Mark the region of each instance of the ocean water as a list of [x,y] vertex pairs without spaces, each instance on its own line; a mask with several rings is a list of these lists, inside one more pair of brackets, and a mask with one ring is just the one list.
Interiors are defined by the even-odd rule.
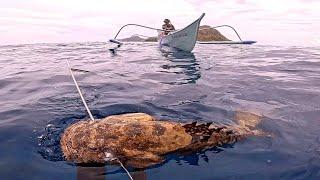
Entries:
[[127,43],[114,55],[108,52],[108,43],[72,43],[70,44],[41,44],[0,46],[0,179],[127,179],[125,172],[118,166],[94,167],[79,167],[65,161],[62,156],[59,143],[61,133],[69,125],[79,120],[88,118],[70,75],[65,60],[69,60],[73,68],[85,70],[90,72],[75,72],[76,78],[95,117],[99,118],[114,114],[133,112],[143,112],[151,114],[160,119],[168,119],[180,122],[189,122],[193,120],[226,124],[234,124],[234,116],[237,111],[247,111],[264,116],[259,128],[272,133],[273,137],[249,137],[230,146],[217,147],[209,150],[184,156],[168,155],[165,162],[142,171],[130,170],[136,179],[320,179],[320,47],[278,46],[258,45],[196,45],[192,54],[161,49],[154,43]]

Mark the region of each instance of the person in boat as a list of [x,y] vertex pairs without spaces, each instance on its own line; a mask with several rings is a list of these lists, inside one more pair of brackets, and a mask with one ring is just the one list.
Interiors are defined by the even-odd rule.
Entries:
[[169,19],[165,19],[164,22],[165,24],[162,25],[162,29],[166,31],[164,31],[165,35],[166,35],[171,31],[175,30],[175,28],[171,23]]

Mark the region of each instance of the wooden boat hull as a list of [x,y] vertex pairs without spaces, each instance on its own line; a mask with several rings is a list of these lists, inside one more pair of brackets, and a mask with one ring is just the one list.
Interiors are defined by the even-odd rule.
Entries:
[[197,36],[199,28],[200,23],[205,14],[204,12],[199,18],[192,23],[186,27],[180,30],[172,32],[167,35],[165,35],[162,33],[159,34],[159,42],[160,46],[167,46],[181,50],[185,51],[190,52],[192,51],[195,45],[197,40]]

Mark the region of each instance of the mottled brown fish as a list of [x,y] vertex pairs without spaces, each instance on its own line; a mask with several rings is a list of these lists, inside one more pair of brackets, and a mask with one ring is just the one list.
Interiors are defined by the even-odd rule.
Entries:
[[77,163],[112,163],[115,159],[119,160],[128,166],[136,168],[143,168],[163,162],[163,156],[170,153],[194,152],[207,149],[218,145],[235,143],[237,141],[248,135],[260,135],[264,133],[257,130],[251,130],[261,121],[261,117],[250,113],[242,112],[237,112],[235,118],[239,125],[227,126],[215,125],[211,123],[201,124],[194,123],[184,124],[170,121],[158,120],[147,114],[141,113],[135,113],[111,116],[95,121],[81,121],[74,124],[67,128],[61,138],[61,146],[64,156],[67,161],[71,161]]

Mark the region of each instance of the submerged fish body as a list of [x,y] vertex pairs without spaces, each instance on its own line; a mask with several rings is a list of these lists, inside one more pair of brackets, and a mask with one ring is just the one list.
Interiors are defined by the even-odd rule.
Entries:
[[[240,125],[230,126],[218,126],[211,123],[203,124],[192,123],[188,124],[181,124],[177,122],[165,121],[160,121],[147,114],[141,113],[126,114],[111,116],[105,118],[97,121],[81,121],[72,125],[66,129],[61,139],[61,146],[64,156],[67,161],[71,161],[77,163],[103,163],[117,159],[129,166],[136,168],[143,168],[163,162],[163,155],[171,153],[193,152],[228,143],[233,143],[245,136],[257,134],[257,131],[252,131],[244,123],[239,122]],[[258,122],[256,120],[250,124],[256,125]]]

